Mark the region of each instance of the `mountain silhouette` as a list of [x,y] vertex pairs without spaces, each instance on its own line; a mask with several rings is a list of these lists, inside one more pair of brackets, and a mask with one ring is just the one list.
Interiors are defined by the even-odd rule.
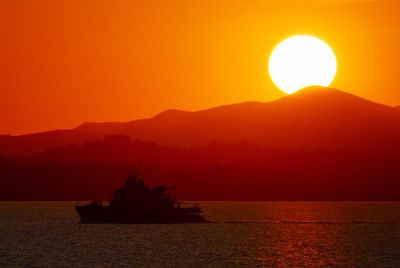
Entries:
[[231,143],[245,140],[257,144],[294,150],[345,150],[358,152],[379,153],[398,152],[400,148],[400,109],[372,102],[354,95],[330,88],[311,87],[300,90],[296,93],[268,103],[250,102],[221,106],[195,112],[191,112],[176,110],[167,110],[151,118],[124,122],[92,123],[85,123],[72,130],[60,130],[17,136],[0,135],[0,153],[17,155],[37,153],[49,147],[70,144],[78,144],[97,139],[101,139],[108,135],[126,135],[135,140],[150,141],[163,145],[174,147],[190,147],[203,146],[212,142]]
[[118,187],[132,170],[137,170],[150,186],[165,184],[178,186],[176,194],[182,200],[369,200],[392,201],[399,200],[400,154],[375,156],[345,151],[293,151],[257,145],[244,141],[238,143],[222,144],[214,142],[202,147],[190,148],[176,148],[161,146],[151,142],[132,141],[126,136],[108,136],[104,139],[88,142],[82,145],[73,145],[53,147],[37,154],[0,159],[0,200],[108,200],[113,190]]
[[0,135],[0,183],[0,200],[85,200],[108,199],[111,193],[132,169],[139,169],[142,176],[152,185],[163,184],[178,185],[177,195],[184,200],[400,200],[399,187],[400,165],[400,107],[392,107],[372,102],[338,90],[311,86],[296,93],[268,103],[250,102],[222,106],[195,112],[167,110],[151,118],[127,122],[85,123],[74,129],[52,131],[19,136]]

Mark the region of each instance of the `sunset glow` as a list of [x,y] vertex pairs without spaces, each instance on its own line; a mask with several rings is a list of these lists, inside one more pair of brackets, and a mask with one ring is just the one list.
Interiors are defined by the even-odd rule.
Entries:
[[343,90],[376,102],[395,106],[400,105],[400,92],[397,88],[400,35],[397,22],[400,1],[346,1],[338,0],[320,1],[310,0],[302,1],[282,0],[238,2],[226,1],[163,1],[159,0],[139,1],[81,1],[57,1],[40,0],[36,1],[0,1],[2,43],[0,51],[1,63],[0,134],[18,135],[56,129],[73,128],[85,122],[126,121],[150,117],[170,108],[194,111],[227,104],[251,101],[270,102],[285,95],[274,83],[270,77],[267,64],[272,51],[282,41],[294,35],[305,34],[320,38],[334,51],[338,65],[337,73],[330,87]]
[[0,4],[0,215],[0,267],[194,267],[400,267],[400,80],[400,0],[251,0],[247,1],[215,0],[194,1],[180,0],[84,0],[2,0]]

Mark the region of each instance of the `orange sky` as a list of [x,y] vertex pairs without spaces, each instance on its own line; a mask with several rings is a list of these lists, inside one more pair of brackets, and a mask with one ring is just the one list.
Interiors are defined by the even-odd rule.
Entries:
[[60,128],[72,128],[85,121],[123,121],[150,116],[169,108],[196,110],[224,104],[251,100],[270,101],[284,95],[272,84],[266,70],[269,53],[280,40],[295,34],[310,34],[322,39],[330,45],[335,52],[338,62],[338,72],[333,87],[379,102],[394,105],[400,104],[399,76],[400,56],[400,5],[395,1],[379,1],[313,0],[303,1],[285,0],[268,1],[200,0],[179,0],[169,1],[147,0],[140,1],[76,0],[15,0],[0,2],[0,59],[1,64],[0,133],[17,134]]

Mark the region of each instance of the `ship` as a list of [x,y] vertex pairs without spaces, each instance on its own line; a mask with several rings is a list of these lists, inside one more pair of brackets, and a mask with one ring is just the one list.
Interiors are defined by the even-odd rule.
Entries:
[[114,191],[113,197],[109,201],[107,205],[100,201],[93,201],[88,204],[74,206],[81,219],[81,223],[201,223],[205,222],[205,218],[202,214],[202,209],[195,204],[186,208],[183,203],[175,201],[175,196],[171,193],[176,187],[157,186],[152,188],[145,185],[142,179],[139,178],[135,171],[127,179],[124,185],[120,188]]

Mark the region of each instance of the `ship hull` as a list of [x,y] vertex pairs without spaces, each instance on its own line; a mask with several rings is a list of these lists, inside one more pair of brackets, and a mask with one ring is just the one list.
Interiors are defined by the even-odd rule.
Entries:
[[150,223],[200,223],[205,222],[205,218],[201,215],[194,213],[188,213],[186,209],[174,208],[167,211],[141,211],[123,212],[115,210],[108,206],[94,206],[86,205],[84,206],[75,206],[76,209],[81,219],[81,223],[135,223],[139,224]]

